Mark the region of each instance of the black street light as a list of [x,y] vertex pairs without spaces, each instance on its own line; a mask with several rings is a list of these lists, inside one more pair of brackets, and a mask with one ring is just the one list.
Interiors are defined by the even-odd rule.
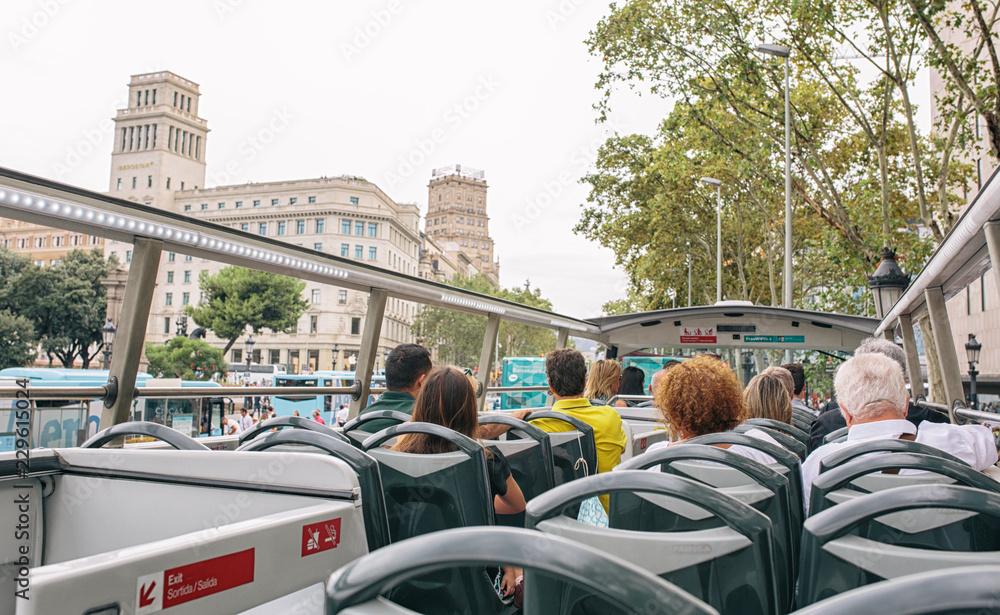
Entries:
[[332,363],[332,370],[337,370],[340,348],[339,350],[339,345],[335,344],[332,349],[333,356]]
[[110,369],[110,362],[113,344],[117,330],[110,318],[102,328],[104,362],[104,369]]
[[187,317],[180,314],[175,322],[177,329],[177,336],[187,337]]
[[909,284],[910,276],[902,272],[896,261],[896,252],[886,246],[882,253],[882,258],[873,275],[867,276],[870,288],[874,297],[876,314],[879,319],[883,319],[893,307]]
[[977,381],[976,379],[979,373],[976,368],[979,361],[982,344],[977,341],[974,334],[969,334],[969,341],[965,346],[967,353],[967,357],[969,364],[970,388],[970,402],[972,408],[978,408],[978,402],[976,385]]
[[252,353],[255,341],[250,333],[245,341],[246,354],[247,368],[247,380],[249,384],[252,358]]

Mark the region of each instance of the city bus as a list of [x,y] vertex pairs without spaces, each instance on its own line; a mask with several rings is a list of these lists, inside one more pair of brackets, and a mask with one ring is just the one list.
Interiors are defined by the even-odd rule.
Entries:
[[[319,410],[327,421],[331,418],[328,412],[335,412],[341,405],[350,403],[352,396],[344,394],[320,396],[296,395],[272,395],[272,405],[277,416],[293,416],[297,410],[300,417],[311,417],[313,410]],[[288,374],[275,376],[274,387],[349,387],[354,385],[356,377],[354,371],[332,370],[319,370],[310,374]],[[371,387],[385,387],[384,375],[372,374]],[[368,398],[368,403],[372,403],[377,397],[371,394]]]

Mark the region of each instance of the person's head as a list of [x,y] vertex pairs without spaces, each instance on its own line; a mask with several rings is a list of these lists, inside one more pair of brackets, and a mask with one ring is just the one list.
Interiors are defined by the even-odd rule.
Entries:
[[761,372],[761,375],[766,375],[778,378],[784,386],[790,400],[794,395],[795,386],[793,376],[786,368],[773,366],[767,368]]
[[545,368],[550,388],[557,397],[564,398],[582,397],[584,393],[587,379],[586,365],[582,354],[575,349],[563,348],[549,352],[545,358]]
[[706,434],[731,430],[746,419],[746,415],[739,382],[732,370],[722,362],[709,356],[697,356],[671,369],[661,380],[655,391],[655,402],[665,422],[676,430],[679,436],[685,439]]
[[640,368],[633,366],[629,366],[622,371],[621,382],[617,393],[624,395],[645,395],[645,374]]
[[594,362],[591,367],[587,380],[587,384],[584,396],[591,399],[608,399],[618,392],[622,371],[617,361],[610,359],[602,359]]
[[221,424],[225,427],[228,423],[229,422],[228,417],[223,416],[221,420]]
[[797,397],[802,395],[805,385],[805,374],[803,366],[800,364],[791,363],[780,366],[789,372],[793,379],[793,395]]
[[744,404],[749,418],[763,418],[776,420],[791,424],[792,412],[791,400],[788,395],[784,384],[775,376],[762,373],[751,379],[743,393]]
[[655,395],[655,391],[659,383],[669,370],[679,365],[682,362],[674,360],[670,360],[665,362],[662,368],[652,375],[649,390],[649,395]]
[[245,408],[241,409],[241,413],[244,417],[245,416],[247,415],[247,410],[248,409]]
[[313,411],[312,416],[315,418],[319,418],[321,415],[320,411],[318,409]]
[[386,390],[413,393],[420,388],[426,375],[431,371],[432,365],[430,353],[426,348],[415,344],[402,344],[390,351],[386,359],[385,370]]
[[[460,369],[450,366],[434,368],[427,376],[413,406],[412,421],[431,423],[443,426],[472,438],[477,438],[479,433],[478,412],[475,390],[469,379]],[[403,434],[393,448],[400,451],[425,454],[446,452],[455,450],[453,445],[439,438],[425,434]]]
[[855,356],[874,353],[883,355],[895,361],[899,366],[903,374],[904,381],[908,382],[908,376],[906,366],[904,350],[894,343],[880,337],[871,337],[864,339],[855,351]]
[[892,419],[905,419],[907,413],[908,397],[901,367],[897,362],[881,353],[869,353],[857,355],[843,363],[837,370],[834,380],[835,392],[842,412],[848,425]]
[[298,410],[294,410],[293,412],[293,416],[299,417],[300,415]]

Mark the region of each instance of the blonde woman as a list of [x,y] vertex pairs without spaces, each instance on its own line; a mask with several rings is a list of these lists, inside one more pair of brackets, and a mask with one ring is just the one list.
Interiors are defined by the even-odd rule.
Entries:
[[770,374],[765,371],[751,379],[743,393],[744,404],[747,410],[748,418],[764,418],[777,420],[791,425],[792,407],[785,384],[779,375]]
[[610,359],[602,359],[596,361],[592,364],[585,391],[583,396],[588,399],[601,400],[607,400],[617,393],[622,371],[617,361]]

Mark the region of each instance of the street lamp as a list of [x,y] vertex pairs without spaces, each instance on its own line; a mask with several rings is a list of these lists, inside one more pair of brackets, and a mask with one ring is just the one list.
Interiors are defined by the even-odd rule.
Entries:
[[780,45],[761,44],[756,46],[756,51],[767,55],[784,58],[785,80],[784,94],[785,102],[784,116],[785,122],[785,247],[784,276],[785,282],[784,291],[784,307],[792,308],[793,283],[792,276],[792,238],[790,155],[790,100],[789,77],[789,58],[791,49]]
[[339,357],[339,350],[340,352],[339,345],[335,344],[332,349],[333,358],[332,363],[332,369],[337,370],[338,361]]
[[976,379],[979,373],[976,369],[980,356],[982,344],[977,341],[974,334],[969,334],[969,341],[965,346],[967,353],[967,357],[969,364],[970,388],[970,399],[972,408],[978,408],[978,402],[976,386]]
[[175,323],[177,328],[177,335],[185,337],[187,336],[187,317],[179,315]]
[[717,295],[716,302],[721,302],[722,298],[722,246],[721,233],[722,229],[721,218],[721,180],[708,177],[703,177],[700,181],[707,184],[715,185],[717,189]]
[[884,319],[910,282],[910,276],[902,272],[897,263],[895,251],[889,248],[883,248],[882,259],[873,275],[867,276],[870,288],[874,297],[876,314],[879,319]]
[[115,337],[117,329],[109,318],[107,322],[102,328],[104,362],[104,369],[110,369],[110,362],[112,351],[112,347]]
[[246,355],[247,367],[247,379],[249,384],[250,377],[252,354],[253,348],[256,343],[251,334],[245,340]]

